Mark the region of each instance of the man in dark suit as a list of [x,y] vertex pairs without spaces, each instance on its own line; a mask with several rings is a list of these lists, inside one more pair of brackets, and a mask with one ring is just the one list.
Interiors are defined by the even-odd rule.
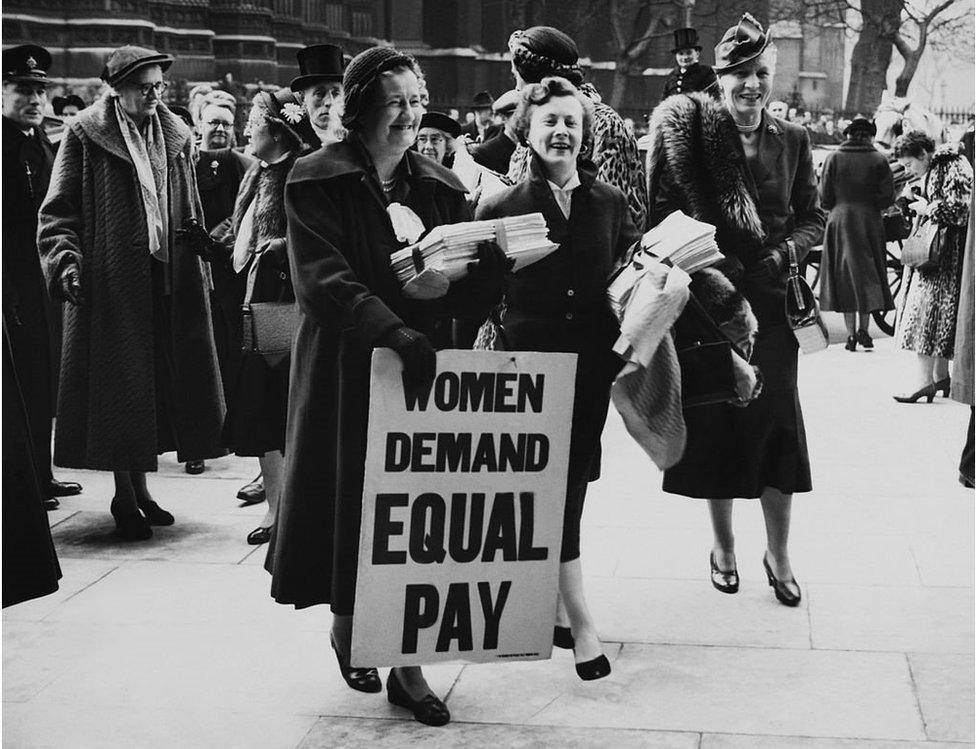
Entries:
[[471,110],[474,115],[474,120],[462,127],[462,134],[468,136],[473,143],[483,143],[501,131],[502,126],[493,124],[493,114],[492,107],[494,100],[491,94],[487,91],[481,91],[475,95],[472,101]]
[[666,79],[662,99],[672,95],[699,91],[708,93],[718,98],[720,93],[716,76],[711,67],[700,63],[701,46],[698,42],[697,31],[693,28],[682,28],[674,30],[674,47],[672,51],[678,64],[670,73]]
[[48,510],[58,507],[57,497],[79,494],[82,487],[77,483],[55,481],[51,466],[51,441],[55,379],[52,361],[50,319],[54,309],[46,291],[36,245],[38,211],[47,191],[56,150],[42,129],[43,110],[47,102],[47,88],[51,83],[46,75],[52,60],[48,51],[36,45],[22,45],[3,50],[2,111],[3,153],[2,162],[3,198],[3,314],[8,330],[14,367],[23,391],[41,492]]

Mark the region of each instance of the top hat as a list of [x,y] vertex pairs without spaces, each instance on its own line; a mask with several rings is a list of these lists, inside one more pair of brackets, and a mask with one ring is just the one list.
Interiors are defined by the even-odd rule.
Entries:
[[156,65],[164,72],[172,65],[174,58],[169,55],[160,53],[154,50],[137,46],[127,45],[114,50],[107,59],[101,76],[102,80],[114,87],[136,71],[145,67]]
[[851,121],[843,131],[843,135],[848,136],[856,132],[864,132],[873,137],[877,135],[877,127],[874,122],[862,117],[858,117]]
[[473,98],[471,106],[472,109],[491,109],[494,99],[489,91],[480,91]]
[[3,75],[3,82],[20,82],[39,83],[46,86],[53,85],[47,76],[47,70],[51,67],[52,57],[47,50],[37,45],[27,44],[5,49],[2,53]]
[[321,81],[342,82],[344,70],[344,62],[343,53],[340,47],[328,44],[309,45],[295,53],[299,64],[300,75],[291,81],[290,86],[292,91],[299,92]]
[[684,49],[694,49],[700,51],[702,48],[699,43],[697,29],[685,27],[674,30],[674,48],[671,50],[672,54]]
[[715,64],[712,69],[717,73],[723,73],[735,67],[758,57],[764,51],[771,41],[771,36],[751,14],[745,13],[736,26],[730,27],[725,33],[719,43],[715,48]]
[[423,114],[420,125],[420,129],[427,128],[434,128],[443,132],[453,138],[457,138],[461,133],[461,125],[455,120],[443,113],[434,111],[429,111]]

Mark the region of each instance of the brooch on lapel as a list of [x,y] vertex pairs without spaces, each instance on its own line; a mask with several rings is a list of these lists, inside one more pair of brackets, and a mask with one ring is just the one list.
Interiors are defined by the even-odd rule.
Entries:
[[767,126],[767,128],[768,132],[772,134],[777,135],[780,133],[779,128],[775,125],[771,123]]
[[219,165],[219,161],[215,159],[210,162],[210,167],[212,174],[216,178]]

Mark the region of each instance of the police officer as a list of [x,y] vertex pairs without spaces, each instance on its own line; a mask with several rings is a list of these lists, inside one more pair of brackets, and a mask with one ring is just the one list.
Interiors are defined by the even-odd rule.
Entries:
[[52,59],[48,51],[37,45],[23,45],[2,50],[2,124],[3,146],[2,166],[3,278],[3,315],[7,325],[15,370],[22,388],[36,460],[38,480],[47,509],[58,507],[57,497],[76,495],[82,491],[78,483],[55,481],[51,468],[51,436],[55,385],[51,346],[51,317],[54,308],[46,292],[36,245],[37,219],[39,208],[46,194],[54,160],[55,148],[44,132],[42,125],[50,82],[47,75]]
[[699,62],[701,49],[698,39],[697,31],[693,28],[679,28],[674,31],[674,47],[672,51],[678,64],[670,73],[665,82],[663,99],[675,94],[689,93],[697,91],[706,92],[718,98],[720,94],[716,75],[710,67]]

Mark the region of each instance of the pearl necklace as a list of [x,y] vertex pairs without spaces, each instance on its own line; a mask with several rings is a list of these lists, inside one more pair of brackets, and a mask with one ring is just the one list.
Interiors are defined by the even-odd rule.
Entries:
[[757,131],[761,123],[761,119],[752,125],[743,125],[737,122],[735,123],[737,128],[738,132],[743,133],[751,133]]
[[381,180],[381,186],[383,191],[388,193],[394,191],[396,186],[397,179],[395,176],[389,180]]

